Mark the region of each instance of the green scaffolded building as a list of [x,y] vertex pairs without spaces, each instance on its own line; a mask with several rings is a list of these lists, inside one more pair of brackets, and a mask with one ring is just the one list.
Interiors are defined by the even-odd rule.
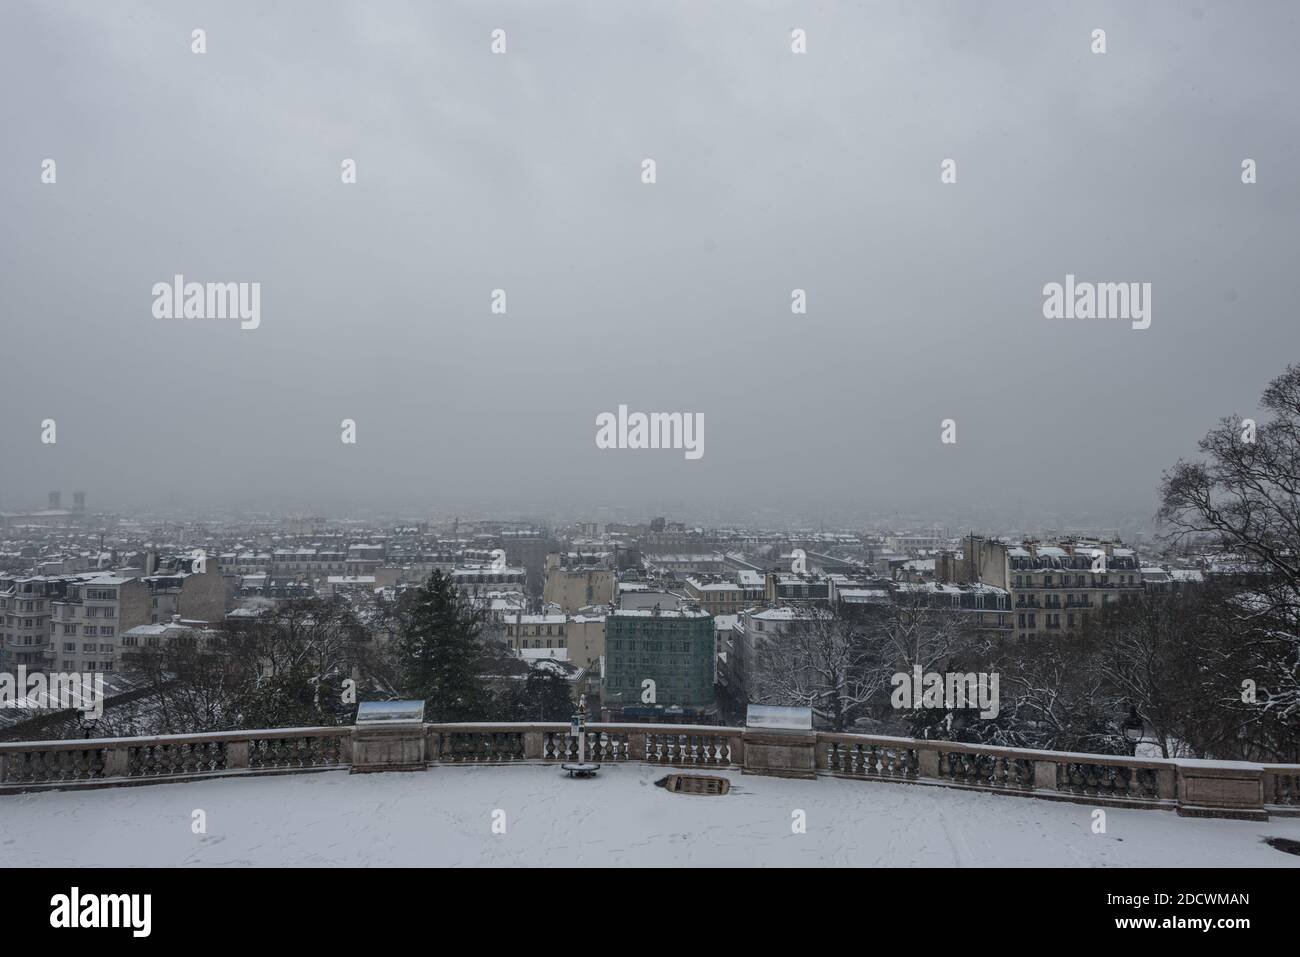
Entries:
[[[606,618],[606,659],[602,698],[605,703],[632,707],[648,703],[706,709],[714,704],[714,685],[716,662],[716,635],[714,618],[706,612],[693,610],[668,611],[619,609]],[[654,702],[646,702],[643,698],[646,679],[654,681]]]

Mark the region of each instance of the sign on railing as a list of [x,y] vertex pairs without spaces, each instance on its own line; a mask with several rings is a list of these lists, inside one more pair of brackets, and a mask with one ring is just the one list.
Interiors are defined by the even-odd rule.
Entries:
[[770,730],[812,731],[812,712],[810,708],[806,708],[749,704],[747,710],[746,727]]

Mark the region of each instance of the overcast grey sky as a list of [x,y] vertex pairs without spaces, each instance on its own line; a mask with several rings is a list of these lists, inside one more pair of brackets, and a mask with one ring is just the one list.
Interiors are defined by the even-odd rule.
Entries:
[[[0,508],[39,505],[46,489],[86,489],[94,506],[149,503],[551,502],[561,506],[677,501],[787,509],[840,499],[869,507],[962,505],[1031,510],[1061,505],[1152,511],[1159,476],[1224,414],[1255,412],[1261,389],[1300,353],[1296,298],[1300,147],[1296,3],[1012,3],[386,2],[8,3],[0,11],[0,356]],[[261,326],[153,318],[151,286],[179,272],[189,280],[261,283]],[[1082,280],[1152,283],[1152,327],[1135,332],[1126,321],[1044,319],[1042,287],[1070,273]],[[618,408],[704,413],[706,454],[596,449],[595,416]],[[790,314],[791,289],[807,289],[808,314]],[[508,315],[488,312],[493,288],[507,290]],[[940,444],[941,419],[958,421],[958,443]],[[341,419],[357,420],[357,445],[340,443]],[[807,30],[808,54],[791,54],[791,29]],[[1258,184],[1241,184],[1240,162],[1257,160]],[[358,183],[339,182],[344,158],[358,161]],[[492,29],[506,30],[508,53],[490,54]],[[957,184],[939,182],[944,158],[957,160]],[[44,418],[57,420],[57,444],[40,444]],[[1089,52],[1093,29],[1106,30],[1107,54]],[[191,53],[192,29],[207,30],[207,53]],[[642,159],[657,161],[657,183],[640,182]],[[57,161],[57,183],[41,183],[43,159]]]

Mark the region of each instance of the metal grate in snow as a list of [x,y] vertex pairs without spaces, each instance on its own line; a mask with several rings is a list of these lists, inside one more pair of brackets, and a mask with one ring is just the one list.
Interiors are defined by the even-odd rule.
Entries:
[[723,777],[688,774],[672,774],[655,783],[672,793],[708,795],[722,795],[728,793],[730,785],[729,780]]

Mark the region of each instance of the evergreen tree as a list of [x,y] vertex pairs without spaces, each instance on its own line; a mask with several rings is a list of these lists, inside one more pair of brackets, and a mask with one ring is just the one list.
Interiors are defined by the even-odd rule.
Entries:
[[575,711],[575,703],[570,694],[570,682],[551,671],[534,669],[524,683],[525,713],[521,720],[558,722],[567,722]]
[[488,697],[478,668],[484,651],[479,639],[484,614],[458,592],[451,577],[440,570],[435,570],[422,586],[404,593],[396,651],[404,693],[426,701],[426,719],[436,723],[481,719]]

